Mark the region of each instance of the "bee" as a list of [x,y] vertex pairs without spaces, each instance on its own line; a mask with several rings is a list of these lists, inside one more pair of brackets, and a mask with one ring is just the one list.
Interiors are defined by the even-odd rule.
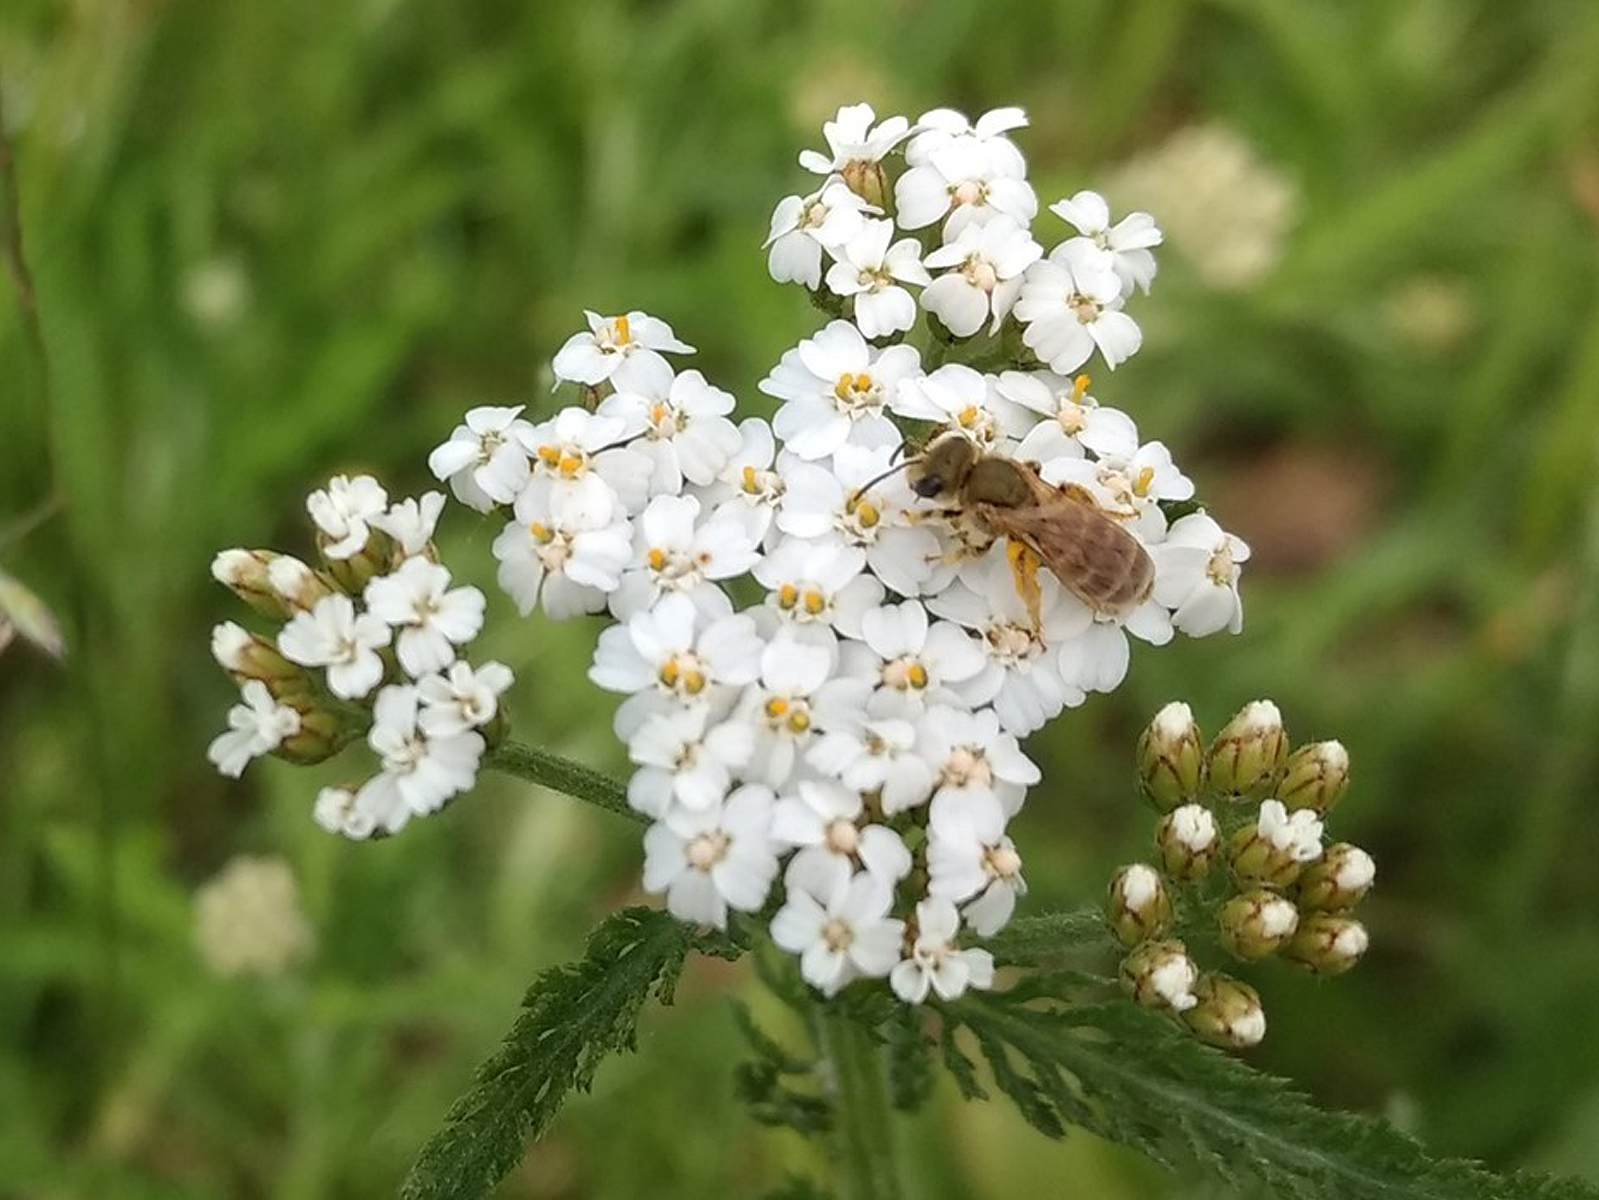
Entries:
[[934,435],[923,451],[906,464],[909,486],[922,498],[952,500],[946,515],[967,517],[988,540],[972,550],[979,553],[1000,536],[1008,539],[1007,554],[1017,588],[1036,629],[1040,624],[1041,593],[1035,576],[1040,563],[1049,568],[1064,587],[1098,615],[1124,616],[1150,596],[1154,580],[1154,564],[1140,542],[1103,510],[1087,490],[1072,484],[1053,486],[1042,479],[1034,465],[984,451],[957,431]]

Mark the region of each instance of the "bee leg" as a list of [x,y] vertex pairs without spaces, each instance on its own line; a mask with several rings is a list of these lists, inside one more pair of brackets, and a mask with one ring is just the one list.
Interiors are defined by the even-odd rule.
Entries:
[[1014,539],[1007,539],[1006,553],[1018,595],[1022,598],[1034,630],[1041,630],[1041,590],[1037,576],[1041,561],[1036,553],[1023,543]]

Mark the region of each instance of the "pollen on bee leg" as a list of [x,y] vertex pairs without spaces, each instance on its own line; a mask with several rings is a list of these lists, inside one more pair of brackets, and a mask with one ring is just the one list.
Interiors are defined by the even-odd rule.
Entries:
[[1018,595],[1022,598],[1034,630],[1041,629],[1041,590],[1038,580],[1038,571],[1041,561],[1037,554],[1028,546],[1014,539],[1007,539],[1006,553]]

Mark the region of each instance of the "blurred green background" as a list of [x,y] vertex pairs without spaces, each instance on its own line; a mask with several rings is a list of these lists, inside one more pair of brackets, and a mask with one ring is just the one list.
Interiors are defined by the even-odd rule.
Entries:
[[[1034,121],[1022,140],[1044,202],[1088,185],[1132,193],[1165,170],[1170,239],[1154,297],[1136,302],[1147,349],[1094,390],[1174,446],[1220,520],[1252,541],[1245,635],[1136,651],[1129,681],[1033,739],[1047,776],[1018,825],[1037,911],[1091,901],[1114,864],[1143,854],[1150,822],[1129,788],[1132,736],[1159,702],[1184,695],[1211,730],[1245,699],[1275,696],[1296,736],[1344,738],[1356,772],[1333,828],[1378,857],[1369,961],[1335,985],[1259,970],[1272,1031],[1253,1061],[1296,1078],[1326,1104],[1383,1112],[1440,1151],[1599,1176],[1599,30],[1590,0],[992,0],[988,3],[317,0],[7,0],[0,15],[0,79],[53,380],[46,408],[11,290],[0,296],[0,529],[58,491],[67,507],[0,555],[63,616],[71,651],[65,666],[13,645],[0,669],[0,1197],[385,1197],[539,969],[573,955],[594,918],[635,894],[637,830],[502,779],[382,844],[342,844],[310,823],[314,774],[267,761],[233,784],[203,758],[232,694],[206,651],[209,625],[244,613],[206,572],[214,550],[239,543],[309,552],[302,496],[337,469],[375,468],[402,493],[425,486],[424,456],[470,404],[526,402],[548,411],[547,360],[587,307],[665,315],[713,378],[762,411],[753,384],[816,320],[798,291],[769,283],[759,245],[775,200],[807,185],[793,158],[837,105],[867,97],[883,112],[1022,103]],[[739,1051],[726,997],[751,990],[744,969],[698,964],[634,1057],[611,1063],[503,1189],[521,1197],[739,1196],[812,1161],[797,1139],[743,1122],[728,1077]],[[948,1088],[907,1134],[918,1195],[1141,1197],[1200,1194],[1085,1136],[1050,1145],[997,1106],[961,1106]],[[280,856],[292,866],[315,950],[282,976],[222,978],[196,950],[194,892],[238,853]],[[492,591],[488,652],[516,667],[518,734],[616,768],[607,701],[582,679],[593,630],[523,621]],[[445,548],[457,570],[486,583],[494,524],[454,510]],[[1207,232],[1179,245],[1183,226],[1247,239],[1280,222],[1243,282],[1207,264]]]

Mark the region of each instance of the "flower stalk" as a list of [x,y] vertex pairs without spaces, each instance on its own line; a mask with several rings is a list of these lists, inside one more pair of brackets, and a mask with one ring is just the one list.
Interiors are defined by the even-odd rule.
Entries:
[[897,1170],[884,1055],[868,1029],[833,1005],[817,1004],[815,1011],[814,1028],[819,1050],[831,1069],[835,1083],[835,1181],[838,1195],[846,1200],[898,1200],[903,1195]]
[[484,759],[485,766],[564,794],[611,813],[621,815],[637,823],[647,823],[647,817],[628,806],[625,786],[609,776],[547,750],[507,740],[487,752]]

